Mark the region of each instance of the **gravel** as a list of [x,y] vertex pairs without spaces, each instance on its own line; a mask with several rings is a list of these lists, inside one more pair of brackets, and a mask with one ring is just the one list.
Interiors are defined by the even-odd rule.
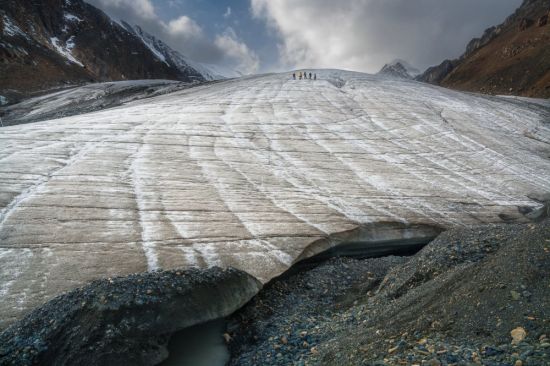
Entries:
[[207,270],[170,271],[138,274],[119,278],[100,280],[60,296],[35,310],[0,334],[0,365],[152,365],[160,363],[168,356],[166,346],[171,334],[185,328],[227,316],[245,304],[258,292],[261,285],[252,277],[245,273],[234,269],[211,268]]
[[[242,310],[232,316],[228,328],[232,358],[230,365],[448,365],[541,366],[550,364],[550,222],[546,221],[537,224],[511,225],[488,225],[447,231],[415,255],[408,258],[390,257],[362,260],[335,258],[314,268],[274,280]],[[512,330],[527,335],[519,342],[512,344]]]
[[223,339],[232,355],[228,365],[324,365],[535,366],[550,365],[550,220],[529,224],[487,225],[446,231],[414,255],[407,257],[390,256],[370,259],[334,258],[324,262],[306,262],[267,284],[258,294],[260,284],[252,277],[240,271],[219,269],[159,272],[98,281],[58,297],[0,334],[0,365],[73,365],[157,364],[167,357],[166,345],[173,332],[222,317],[227,317]]

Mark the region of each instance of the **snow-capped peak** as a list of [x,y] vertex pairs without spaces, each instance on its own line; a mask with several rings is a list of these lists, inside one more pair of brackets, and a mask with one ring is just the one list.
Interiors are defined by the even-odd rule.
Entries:
[[420,73],[421,75],[421,71],[406,61],[401,59],[395,59],[389,64],[392,65],[401,64],[407,71],[410,75],[414,77],[419,75]]
[[421,71],[416,68],[412,66],[407,62],[400,59],[396,59],[391,62],[383,66],[381,70],[377,74],[395,77],[408,79],[412,79],[421,74]]

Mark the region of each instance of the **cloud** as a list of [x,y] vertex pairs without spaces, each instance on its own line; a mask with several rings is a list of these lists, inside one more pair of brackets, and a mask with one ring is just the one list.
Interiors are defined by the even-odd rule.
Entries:
[[467,42],[475,36],[479,36],[488,25],[499,23],[520,4],[522,0],[415,0],[268,0],[251,0],[251,9],[254,17],[264,20],[268,26],[276,31],[280,39],[278,46],[280,62],[288,67],[335,67],[362,71],[375,72],[385,63],[397,58],[404,58],[417,67],[423,68],[440,62],[446,58],[458,56],[465,48]]
[[[171,47],[180,52],[194,61],[230,67],[239,66],[241,72],[257,72],[259,61],[255,53],[250,50],[246,44],[240,40],[232,29],[212,38],[208,37],[201,26],[187,15],[181,15],[168,21],[164,21],[159,17],[151,0],[87,0],[93,5],[101,9],[116,19],[121,19],[131,24],[138,25],[148,32],[165,42]],[[175,6],[176,2],[172,2],[167,6]]]
[[180,36],[188,38],[199,38],[204,37],[203,30],[195,21],[190,18],[186,16],[180,16],[180,17],[170,21],[166,24],[163,23],[167,33],[171,35],[176,37]]
[[224,12],[223,17],[227,19],[228,18],[232,15],[232,11],[231,7],[228,6],[225,13]]
[[249,49],[247,45],[238,38],[235,32],[232,28],[227,28],[223,34],[216,36],[215,43],[233,63],[234,68],[245,74],[252,74],[258,71],[260,64],[259,58],[256,53]]
[[116,12],[123,11],[130,16],[134,16],[143,19],[156,19],[157,15],[154,7],[150,0],[92,0],[87,2],[89,2],[93,5],[100,5],[106,7],[111,10]]

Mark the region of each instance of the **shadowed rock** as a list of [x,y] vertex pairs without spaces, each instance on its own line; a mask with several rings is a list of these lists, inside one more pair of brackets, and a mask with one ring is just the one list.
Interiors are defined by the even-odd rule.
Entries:
[[96,281],[89,285],[58,297],[33,312],[0,334],[0,364],[33,365],[152,365],[157,364],[167,357],[166,345],[171,334],[182,329],[227,316],[250,300],[261,289],[261,284],[252,277],[238,270],[212,268],[208,270],[192,270],[181,272],[160,272]]

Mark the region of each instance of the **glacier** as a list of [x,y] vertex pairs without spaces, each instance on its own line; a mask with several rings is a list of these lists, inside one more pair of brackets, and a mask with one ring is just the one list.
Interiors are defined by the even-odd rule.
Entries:
[[543,103],[462,93],[412,81],[334,70],[314,70],[319,80],[292,80],[292,73],[250,76],[187,89],[88,114],[0,128],[0,330],[56,295],[96,279],[160,269],[229,266],[248,272],[264,283],[284,272],[297,261],[350,241],[403,240],[426,234],[421,227],[445,228],[503,221],[526,222],[524,214],[541,208],[543,203],[531,198],[550,193],[550,109]]
[[198,84],[169,80],[146,79],[148,80],[133,80],[97,83],[92,83],[81,86],[69,87],[47,94],[29,98],[16,104],[9,105],[0,109],[4,125],[8,125],[35,122],[81,114],[98,110],[104,110],[111,107],[121,105],[127,102],[156,96],[195,86]]

